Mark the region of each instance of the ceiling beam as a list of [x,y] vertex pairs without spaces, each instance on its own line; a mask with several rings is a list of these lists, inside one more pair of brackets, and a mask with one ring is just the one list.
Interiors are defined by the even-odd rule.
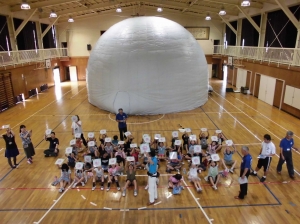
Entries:
[[52,23],[48,25],[48,26],[41,35],[41,38],[43,38],[51,28],[58,20],[60,16],[58,16]]
[[30,20],[37,10],[38,9],[34,9],[32,12],[31,10],[29,16],[25,19],[23,21],[19,26],[15,32],[14,35],[15,33],[15,39],[22,30],[29,20]]
[[[78,2],[81,0],[46,0],[48,1],[43,1],[39,2],[41,1],[34,3],[30,3],[31,10],[32,9],[46,7],[50,7],[52,6],[61,4],[66,3],[74,2]],[[20,5],[15,5],[11,7],[11,10],[12,12],[21,11]]]
[[[221,5],[227,5],[236,6],[240,6],[240,1],[235,1],[238,2],[237,4],[235,3],[220,1],[208,0],[201,0],[204,2],[210,2]],[[251,3],[250,7],[255,8],[262,9],[263,7],[263,3],[255,2],[251,1]]]
[[245,16],[252,25],[257,31],[259,34],[261,30],[260,28],[251,17],[244,9],[243,7],[239,6],[236,7],[245,15]]
[[294,25],[298,30],[300,28],[300,24],[298,20],[290,10],[288,7],[287,5],[286,7],[285,1],[281,0],[275,0],[275,1],[277,4],[282,10]]
[[198,2],[198,0],[194,0],[194,1],[190,3],[188,7],[187,7],[182,10],[183,14],[188,8],[192,6],[197,2]]
[[219,16],[226,24],[237,36],[237,30],[231,25],[229,21],[224,18],[224,17],[219,15]]

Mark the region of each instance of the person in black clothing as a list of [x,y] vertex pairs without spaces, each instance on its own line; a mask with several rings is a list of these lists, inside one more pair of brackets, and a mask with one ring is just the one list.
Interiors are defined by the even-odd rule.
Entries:
[[110,157],[108,153],[106,151],[101,157],[101,164],[102,168],[104,171],[108,171],[109,165],[109,161]]
[[188,152],[189,144],[189,135],[186,133],[185,132],[182,136],[183,144],[183,149],[187,150],[185,151]]
[[52,155],[57,156],[59,151],[58,147],[59,145],[59,141],[55,136],[55,132],[51,132],[51,137],[47,137],[46,133],[45,136],[45,140],[48,141],[49,141],[49,149],[48,149],[44,151],[45,157],[52,156]]
[[[15,141],[15,136],[13,132],[10,128],[7,128],[6,130],[6,134],[4,134],[1,136],[4,140],[6,144],[5,158],[6,156],[8,160],[8,163],[11,167],[12,169],[17,168],[18,165],[16,161],[16,157],[19,155],[19,151]],[[12,159],[13,157],[14,165],[12,165],[11,157]],[[1,127],[0,129],[1,131]]]

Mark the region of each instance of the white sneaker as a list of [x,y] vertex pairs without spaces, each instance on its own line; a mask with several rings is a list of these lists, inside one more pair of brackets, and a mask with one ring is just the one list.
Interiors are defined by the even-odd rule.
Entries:
[[149,186],[147,185],[146,184],[145,190],[147,190]]
[[80,185],[85,186],[85,183],[83,182],[80,183],[82,184]]
[[182,162],[183,165],[186,163]]
[[117,190],[120,191],[120,187],[117,187]]
[[217,186],[215,185],[214,185],[211,187],[215,189],[213,190],[217,190]]
[[185,189],[184,186],[181,186],[181,189],[184,190]]
[[100,188],[103,192],[104,188],[102,185]]
[[137,196],[137,190],[134,190],[134,196]]
[[60,188],[59,191],[59,193],[62,193],[64,190],[64,188]]
[[108,175],[104,175],[104,178],[107,179]]
[[97,186],[93,186],[92,189],[92,191],[94,191],[96,187]]
[[110,187],[109,187],[105,190],[109,191],[110,189]]
[[122,195],[124,198],[126,195],[126,190],[123,190]]
[[75,188],[77,184],[76,182],[75,184],[73,184],[72,188]]
[[204,179],[206,181],[208,181],[208,176],[205,176]]

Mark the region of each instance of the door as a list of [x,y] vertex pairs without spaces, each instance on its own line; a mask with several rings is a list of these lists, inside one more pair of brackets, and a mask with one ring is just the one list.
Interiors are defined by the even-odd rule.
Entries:
[[236,85],[237,89],[241,89],[239,88],[244,87],[246,86],[247,74],[247,70],[242,69],[238,68],[237,71],[237,76]]
[[234,70],[233,75],[233,81],[232,85],[235,86],[236,86],[237,78],[237,70],[238,72],[237,68],[234,68],[233,72]]
[[250,91],[251,88],[251,84],[252,72],[251,71],[247,71],[246,78],[246,85],[245,86],[249,88]]
[[128,93],[127,92],[123,92],[121,91],[117,93],[115,97],[113,105],[114,106],[114,110],[117,114],[120,107],[121,108],[122,108],[124,112],[126,112],[128,115],[130,112],[130,98]]
[[280,80],[276,79],[276,83],[275,87],[274,96],[273,106],[278,107],[276,108],[280,108],[281,107],[280,103],[281,104],[282,91],[283,87],[283,80]]
[[296,88],[286,85],[285,93],[284,98],[284,103],[290,105],[294,104],[293,103],[294,89]]
[[70,77],[70,81],[78,81],[77,76],[77,71],[76,66],[69,66]]
[[55,68],[54,70],[53,68],[54,82],[55,85],[59,85],[61,82],[60,76],[60,72],[59,68]]
[[273,105],[274,97],[275,88],[276,84],[276,80],[275,78],[267,77],[266,75],[266,91],[265,102],[271,105]]
[[259,99],[263,101],[266,101],[266,95],[267,87],[267,83],[268,81],[267,76],[261,75],[260,83],[259,87],[258,98]]
[[300,109],[300,89],[296,88],[294,88],[293,102],[292,106],[298,109]]
[[258,98],[259,89],[261,76],[260,74],[255,74],[255,79],[254,88],[253,92],[254,96]]

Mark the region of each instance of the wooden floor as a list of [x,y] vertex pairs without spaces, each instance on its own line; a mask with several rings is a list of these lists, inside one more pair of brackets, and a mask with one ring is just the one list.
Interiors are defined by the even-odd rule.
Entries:
[[[159,171],[163,174],[159,184],[159,198],[160,204],[141,210],[137,209],[146,206],[148,199],[148,193],[144,189],[147,179],[145,171],[138,171],[139,192],[137,197],[133,197],[133,189],[128,189],[126,197],[122,197],[113,184],[110,192],[100,191],[98,184],[96,191],[91,191],[92,184],[90,179],[86,186],[78,189],[69,189],[62,194],[58,192],[58,188],[50,185],[54,176],[60,174],[54,163],[56,158],[44,158],[43,151],[49,146],[43,139],[44,131],[48,128],[53,129],[60,141],[60,148],[64,151],[72,137],[70,128],[72,115],[78,114],[83,122],[84,133],[91,132],[99,133],[99,129],[107,129],[110,136],[117,134],[117,125],[112,114],[101,110],[89,104],[85,82],[76,83],[62,83],[60,87],[51,88],[46,92],[30,99],[0,114],[0,125],[9,124],[17,134],[19,124],[25,124],[28,128],[33,130],[33,140],[37,154],[32,165],[27,164],[19,137],[17,141],[21,153],[17,159],[21,162],[19,168],[14,170],[10,169],[4,156],[4,140],[0,141],[0,160],[1,164],[0,175],[0,223],[86,223],[171,223],[208,223],[208,219],[213,219],[213,223],[300,223],[299,205],[300,201],[299,193],[300,153],[293,152],[296,178],[293,182],[289,177],[285,166],[281,175],[276,174],[276,167],[279,157],[274,157],[269,175],[265,184],[261,184],[258,177],[249,177],[249,189],[248,196],[242,201],[233,199],[239,191],[238,179],[238,169],[227,178],[222,178],[221,183],[217,191],[213,190],[203,179],[205,174],[201,174],[203,189],[203,193],[197,193],[186,179],[187,188],[179,195],[169,197],[170,192],[167,187],[168,176],[165,171],[165,166],[163,162]],[[261,142],[264,134],[269,133],[272,137],[274,142],[277,147],[280,139],[285,136],[287,129],[294,131],[295,146],[300,147],[300,123],[298,119],[267,104],[252,96],[238,93],[224,93],[226,86],[220,81],[211,81],[215,91],[204,106],[194,110],[180,113],[152,116],[131,116],[128,120],[128,128],[139,142],[143,133],[153,134],[159,133],[166,137],[169,143],[171,136],[171,132],[178,129],[179,124],[191,128],[197,135],[201,127],[207,127],[212,135],[216,129],[222,129],[227,139],[231,139],[238,145],[239,151],[241,145],[249,145],[253,160],[252,168],[256,166]],[[234,159],[240,163],[241,158],[240,154],[235,154]],[[119,182],[124,183],[123,176]],[[104,207],[113,209],[107,211]],[[261,170],[259,176],[263,175]]]

